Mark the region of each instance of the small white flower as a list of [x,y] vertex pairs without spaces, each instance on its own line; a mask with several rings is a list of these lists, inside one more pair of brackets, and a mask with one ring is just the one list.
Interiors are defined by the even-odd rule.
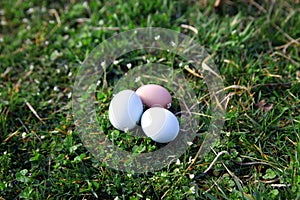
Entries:
[[120,62],[117,60],[116,60],[112,62],[114,63],[112,64],[116,65]]
[[105,63],[106,64],[104,60],[102,63],[101,61],[101,66],[104,67],[105,67]]
[[141,77],[139,75],[137,78],[136,76],[135,82],[136,82],[140,81]]
[[68,74],[69,78],[70,77],[72,76],[72,72],[70,71]]
[[104,20],[100,19],[102,20],[99,20],[98,24],[101,26],[105,25],[104,24]]
[[39,138],[43,139],[45,138],[45,137],[44,135]]
[[26,39],[25,42],[25,44],[29,44],[28,45],[32,44],[32,41],[28,39]]
[[132,174],[127,174],[127,177],[131,178],[132,176]]
[[23,18],[22,21],[24,23],[29,23],[30,22],[27,18]]
[[193,160],[191,156],[190,155],[188,163],[190,164]]
[[29,68],[30,68],[31,72],[34,68],[34,65],[32,63]]
[[56,70],[57,73],[60,73],[61,71],[58,67]]
[[28,14],[30,14],[34,12],[34,9],[33,8],[29,8],[26,12]]
[[190,147],[193,143],[194,142],[187,142],[187,143]]
[[133,64],[129,63],[126,65],[128,69],[131,69],[132,65]]
[[98,87],[100,85],[101,81],[102,80],[98,80],[96,84]]
[[179,64],[179,66],[180,68],[183,64],[181,61]]
[[68,40],[70,38],[68,34],[66,35],[64,35],[63,39],[66,40]]
[[158,35],[154,37],[155,40],[159,40],[160,39],[160,35]]
[[195,194],[196,188],[195,190],[195,186],[193,186],[189,189],[190,193]]
[[69,92],[67,96],[69,100],[71,98],[72,94],[72,92]]
[[172,105],[173,104],[169,103],[167,105],[167,109],[169,109]]
[[177,159],[176,164],[176,165],[180,165],[180,163],[181,163],[179,159]]
[[171,45],[174,47],[176,44],[174,41],[171,41]]
[[54,86],[53,90],[56,91],[58,91],[59,90],[57,86]]
[[46,47],[49,43],[48,41],[45,41],[45,42]]
[[5,26],[6,24],[7,26],[7,22],[5,20],[1,20],[1,25]]
[[68,70],[68,65],[65,64],[64,66],[65,70]]
[[85,2],[83,2],[83,6],[86,8],[88,8],[88,4],[85,0]]
[[167,174],[163,172],[162,174],[161,172],[161,177],[167,177]]
[[0,37],[0,42],[3,42],[4,41],[3,37]]
[[6,155],[7,153],[7,151],[6,151],[2,154]]
[[22,135],[23,140],[26,136],[26,132],[23,132]]
[[193,174],[189,174],[189,178],[192,179],[193,179],[195,175]]

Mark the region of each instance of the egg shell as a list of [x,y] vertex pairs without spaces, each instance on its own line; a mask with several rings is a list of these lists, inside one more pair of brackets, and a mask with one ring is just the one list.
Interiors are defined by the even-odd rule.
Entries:
[[141,100],[137,94],[134,91],[130,90],[123,90],[115,95],[112,100],[109,106],[109,119],[111,123],[116,129],[124,131],[129,130],[134,128],[140,120],[141,117],[143,112],[143,105]]
[[172,100],[171,94],[168,91],[168,90],[163,87],[159,85],[153,84],[147,84],[149,85],[144,85],[137,89],[136,92],[137,94],[141,99],[143,103],[144,104],[149,107],[160,107],[169,108],[171,104]]
[[141,126],[145,134],[153,140],[160,143],[167,143],[173,141],[177,136],[179,132],[179,123],[176,117],[173,113],[166,109],[159,107],[152,107],[154,108],[150,108],[143,113],[141,120]]

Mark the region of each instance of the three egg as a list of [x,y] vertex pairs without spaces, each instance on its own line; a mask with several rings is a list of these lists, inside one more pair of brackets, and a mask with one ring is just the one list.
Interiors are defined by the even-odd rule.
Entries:
[[[173,141],[177,137],[179,130],[179,123],[175,115],[167,109],[170,108],[172,102],[172,98],[168,90],[163,87],[159,85],[151,84],[142,86],[135,91],[131,90],[124,90],[116,94],[113,98],[110,104],[109,109],[109,119],[112,125],[117,129],[124,131],[132,129],[141,121],[141,126],[145,134],[153,140],[160,143],[167,143]],[[143,113],[143,105],[149,108]]]

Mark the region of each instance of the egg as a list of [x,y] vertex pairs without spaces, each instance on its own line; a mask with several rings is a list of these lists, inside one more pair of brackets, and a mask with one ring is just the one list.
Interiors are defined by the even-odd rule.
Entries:
[[173,113],[166,109],[159,107],[154,107],[147,109],[143,114],[141,120],[141,126],[145,134],[153,140],[160,143],[167,143],[173,141],[177,136],[179,132],[179,123],[176,117]]
[[142,86],[136,90],[137,95],[140,97],[143,103],[144,104],[149,107],[161,107],[168,108],[171,106],[172,98],[168,90],[163,87],[159,85],[153,84],[150,84]]
[[137,94],[134,91],[130,90],[124,90],[122,91],[121,91],[115,95],[110,103],[109,108],[109,119],[111,123],[116,129],[124,131],[129,130],[134,128],[140,120],[141,117],[143,112],[143,105],[141,100]]

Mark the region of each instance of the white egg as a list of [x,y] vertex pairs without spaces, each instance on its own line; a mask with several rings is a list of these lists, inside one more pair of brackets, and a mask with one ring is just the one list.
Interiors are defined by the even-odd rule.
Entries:
[[116,129],[124,131],[132,129],[136,126],[140,119],[143,112],[143,105],[141,100],[137,94],[134,91],[130,90],[123,90],[115,95],[112,100],[109,107],[109,119],[111,123]]
[[145,134],[153,140],[160,143],[167,143],[172,141],[177,137],[179,130],[179,123],[176,117],[173,113],[166,109],[159,107],[152,107],[145,111],[142,116],[141,121],[141,125],[143,130]]

